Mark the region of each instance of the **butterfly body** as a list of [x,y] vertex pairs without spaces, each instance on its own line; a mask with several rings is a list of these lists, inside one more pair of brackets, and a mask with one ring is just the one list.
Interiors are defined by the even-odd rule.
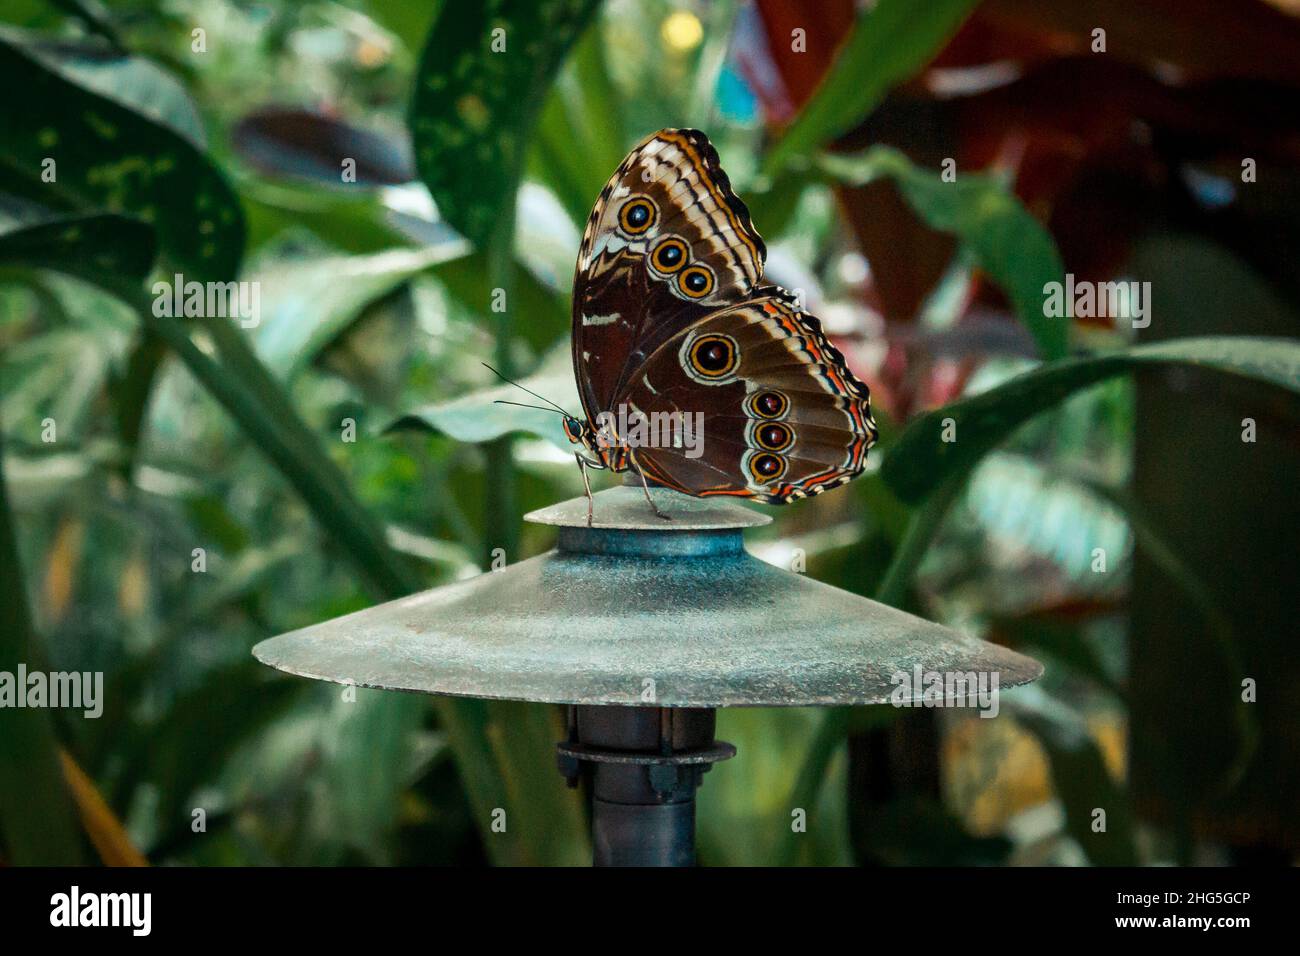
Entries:
[[582,465],[637,473],[643,478],[694,496],[731,495],[777,504],[812,495],[844,483],[861,472],[876,435],[867,388],[853,376],[815,318],[801,311],[795,295],[762,282],[766,249],[705,135],[697,131],[666,129],[647,138],[628,155],[600,195],[586,227],[576,269],[573,299],[573,361],[586,420],[566,418],[565,433],[591,455],[577,454]]
[[630,465],[631,449],[608,437],[589,422],[573,417],[566,417],[564,421],[565,433],[572,443],[582,445],[592,457],[583,459],[587,466],[619,473],[629,470]]

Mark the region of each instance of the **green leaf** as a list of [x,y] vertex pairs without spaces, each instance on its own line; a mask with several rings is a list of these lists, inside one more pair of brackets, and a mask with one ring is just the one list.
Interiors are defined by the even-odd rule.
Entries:
[[911,582],[939,531],[952,505],[965,485],[966,472],[954,474],[912,514],[874,596],[877,601],[902,609]]
[[[737,745],[738,758],[713,766],[705,782],[698,809],[699,857],[705,866],[843,865],[851,862],[847,826],[848,790],[844,775],[846,764],[842,732],[832,740],[816,729],[825,721],[844,716],[846,709],[786,708],[726,708],[718,713],[717,737]],[[810,755],[798,777],[792,771],[791,758],[806,747]],[[794,830],[792,813],[797,808],[806,812],[806,829]],[[810,787],[809,774],[814,772],[827,781],[825,786]]]
[[[489,718],[487,734],[511,800],[511,819],[519,828],[512,855],[530,865],[588,865],[591,861],[591,848],[579,793],[568,788],[556,769],[554,743],[564,737],[561,708],[549,705],[511,701],[486,701]],[[503,837],[486,827],[489,844]]]
[[102,44],[61,41],[48,42],[44,35],[11,33],[7,35],[30,54],[40,59],[44,64],[73,82],[120,104],[178,133],[200,150],[205,149],[206,137],[199,111],[194,101],[181,83],[152,61],[127,55],[107,56]]
[[35,224],[19,226],[0,233],[0,264],[40,267],[57,258],[63,260],[63,270],[83,277],[114,274],[143,281],[152,269],[154,257],[154,236],[151,228],[138,220],[109,214],[104,215],[57,217]]
[[[9,863],[24,865],[73,865],[81,863],[83,855],[57,752],[53,723],[48,709],[0,706],[0,833]],[[3,443],[0,438],[0,672],[17,677],[19,663],[34,671],[44,669],[34,638],[26,590],[26,578],[20,562],[13,519],[5,489]]]
[[554,75],[568,51],[599,4],[599,0],[502,0],[495,4],[445,3],[428,37],[417,70],[409,117],[418,171],[436,201],[443,217],[476,244],[485,243],[511,208],[535,122]]
[[237,180],[247,224],[247,246],[250,251],[258,250],[285,232],[305,230],[339,252],[354,254],[369,254],[383,252],[410,238],[398,224],[409,217],[386,208],[378,191],[369,189],[346,190],[321,189],[319,185],[308,185],[282,180],[272,181],[244,175]]
[[[495,863],[507,865],[572,864],[590,862],[590,848],[581,808],[555,768],[553,747],[563,734],[553,707],[519,702],[464,699],[439,711],[440,726],[447,732],[449,741],[458,752],[478,752],[472,759],[461,759],[457,767],[465,784],[475,822],[484,836],[485,847]],[[504,808],[509,822],[504,832],[493,832],[492,824]],[[494,790],[500,790],[500,797],[490,797]]]
[[432,22],[442,6],[446,6],[446,0],[432,0],[428,3],[370,3],[366,5],[366,14],[379,26],[394,34],[413,56],[428,35]]
[[[1191,338],[1138,346],[1124,351],[1058,362],[1030,371],[988,391],[918,416],[890,450],[882,467],[882,475],[899,496],[910,503],[921,500],[949,476],[969,468],[1029,419],[1089,385],[1143,367],[1179,365],[1210,369],[1275,385],[1300,394],[1300,342],[1283,338],[1212,336]],[[950,419],[954,440],[944,442],[945,420]]]
[[534,147],[530,156],[530,174],[548,185],[564,206],[574,224],[583,225],[607,178],[623,159],[627,145],[619,98],[608,71],[603,33],[597,20],[583,35],[575,47],[569,64],[558,78],[545,104],[533,138]]
[[273,373],[289,379],[311,362],[322,349],[343,334],[369,304],[383,297],[426,269],[468,253],[468,245],[462,240],[456,239],[416,250],[396,249],[371,255],[313,258],[298,263],[278,264],[268,273],[251,276],[259,283],[261,320],[254,333],[254,348]]
[[[571,320],[567,297],[556,292],[539,279],[532,271],[517,263],[511,271],[512,287],[509,291],[509,311],[528,318],[515,331],[519,340],[527,343],[534,351],[539,352],[554,344],[561,335],[567,337]],[[436,277],[455,301],[472,315],[483,315],[490,308],[493,286],[488,280],[488,260],[481,251],[439,266],[435,271]]]
[[[341,471],[293,409],[283,390],[250,352],[233,351],[245,343],[231,322],[213,323],[204,329],[217,337],[221,354],[235,361],[219,362],[195,345],[192,328],[172,318],[154,316],[148,299],[133,281],[92,271],[86,277],[135,308],[147,328],[161,339],[234,418],[249,441],[264,453],[298,492],[323,530],[339,544],[376,595],[392,599],[403,596],[419,588],[419,580],[387,545],[383,530],[356,498]],[[491,810],[505,807],[513,819],[516,807],[506,783],[522,771],[512,763],[514,750],[503,752],[490,741],[482,723],[498,710],[481,702],[436,698],[433,704],[453,746],[480,828],[490,837]],[[553,816],[554,832],[512,830],[509,839],[487,840],[487,850],[497,862],[547,861],[552,850],[567,860],[584,839],[571,814]],[[418,695],[384,694],[371,704],[370,720],[394,726],[410,726],[429,703]],[[515,748],[532,747],[537,753],[548,753],[556,740],[532,722],[522,728],[505,722],[506,732],[516,735]],[[72,267],[54,247],[49,261],[39,264],[66,272]],[[513,799],[545,799],[534,794],[515,794]],[[550,785],[563,787],[558,773]]]
[[[861,14],[814,95],[765,158],[763,172],[771,178],[789,161],[808,154],[851,129],[875,108],[891,88],[916,74],[934,57],[976,6],[979,0],[932,0],[920,11],[912,0],[879,0]],[[829,51],[819,50],[807,54],[825,57]]]
[[[157,243],[166,262],[198,279],[227,279],[237,272],[243,249],[244,225],[238,200],[217,170],[202,154],[203,132],[196,108],[181,85],[150,62],[128,57],[81,56],[65,44],[53,46],[41,39],[6,30],[0,37],[0,78],[21,77],[25,95],[0,117],[0,168],[9,172],[8,188],[53,209],[110,211],[131,213],[142,221],[137,230],[152,228],[157,238],[147,241],[128,235],[126,227],[112,227],[123,245],[112,254],[122,262],[96,261],[68,250],[81,275],[90,267],[124,277],[136,275],[146,256],[151,263]],[[120,467],[124,474],[132,469],[139,428],[162,350],[146,332],[131,360],[129,379],[112,393],[123,442],[130,452]]]
[[[199,280],[224,279],[237,273],[242,253],[244,224],[238,200],[216,168],[187,139],[130,108],[75,83],[7,37],[0,37],[0,86],[14,92],[0,116],[0,164],[9,174],[9,187],[52,208],[105,210],[133,214],[154,226],[164,260]],[[54,160],[55,181],[42,181],[47,159]]]
[[1068,320],[1044,315],[1044,288],[1047,283],[1063,281],[1064,267],[1051,235],[995,176],[962,173],[954,182],[944,182],[936,171],[918,169],[899,151],[879,145],[857,156],[826,155],[818,162],[822,170],[842,182],[861,185],[886,176],[893,180],[913,210],[933,229],[954,234],[993,281],[1006,292],[1021,323],[1032,333],[1043,357],[1050,360],[1062,358],[1067,352]]
[[[803,760],[793,785],[789,806],[799,808],[809,808],[817,805],[833,760],[844,742],[849,727],[851,708],[837,707],[829,709],[822,715],[815,731],[810,735]],[[794,865],[804,842],[797,831],[782,827],[782,839],[777,847],[775,864],[787,866]]]
[[[495,403],[502,401],[529,403],[540,406],[545,405],[516,386],[503,383],[459,398],[418,408],[393,421],[385,430],[414,429],[440,432],[463,442],[484,443],[517,432],[530,433],[549,440],[563,450],[572,452],[573,446],[564,434],[561,416],[555,411]],[[568,345],[550,352],[535,373],[520,380],[522,386],[553,401],[571,412],[581,409],[573,374]]]
[[[409,786],[409,769],[419,733],[427,715],[422,701],[393,700],[405,696],[369,689],[329,687],[328,692],[335,698],[323,735],[322,770],[331,792],[331,818],[346,830],[345,841],[361,848],[379,847],[399,816],[400,799]],[[347,703],[341,699],[343,693],[355,693],[355,700]]]

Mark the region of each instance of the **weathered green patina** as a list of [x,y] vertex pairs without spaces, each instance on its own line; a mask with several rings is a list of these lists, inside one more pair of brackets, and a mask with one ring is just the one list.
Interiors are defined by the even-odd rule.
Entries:
[[683,707],[865,705],[898,700],[899,675],[920,672],[996,674],[998,689],[1037,679],[1043,668],[1028,657],[754,559],[744,550],[740,531],[771,519],[734,501],[690,498],[658,487],[651,492],[672,521],[655,517],[638,488],[619,487],[596,494],[594,526],[587,527],[587,500],[579,498],[529,514],[527,520],[560,528],[557,549],[517,564],[264,641],[253,652],[264,663],[301,676],[364,686],[458,696],[588,705]]

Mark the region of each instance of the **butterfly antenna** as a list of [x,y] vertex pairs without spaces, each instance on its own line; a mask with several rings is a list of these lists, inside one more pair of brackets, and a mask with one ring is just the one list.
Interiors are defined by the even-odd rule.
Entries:
[[503,404],[545,411],[565,415],[565,417],[572,417],[562,410],[536,405],[521,403],[505,400],[494,400],[494,404]]
[[[486,362],[481,364],[507,383],[520,389],[546,403],[556,410],[567,417],[571,418],[575,417],[560,406],[549,399],[533,391],[510,379]],[[518,404],[520,403],[501,402],[507,404]],[[522,406],[525,407],[537,407],[535,406]]]

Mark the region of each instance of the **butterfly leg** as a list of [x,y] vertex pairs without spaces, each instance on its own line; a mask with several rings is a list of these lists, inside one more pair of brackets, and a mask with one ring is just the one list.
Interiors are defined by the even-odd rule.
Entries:
[[637,473],[641,480],[646,500],[656,515],[663,520],[672,520],[670,516],[659,509],[652,499],[650,495],[646,478],[642,470],[633,463],[633,468]]
[[590,485],[586,459],[579,453],[575,453],[575,457],[579,465],[588,502],[588,510],[587,521],[588,527],[592,527],[594,515],[594,501]]

